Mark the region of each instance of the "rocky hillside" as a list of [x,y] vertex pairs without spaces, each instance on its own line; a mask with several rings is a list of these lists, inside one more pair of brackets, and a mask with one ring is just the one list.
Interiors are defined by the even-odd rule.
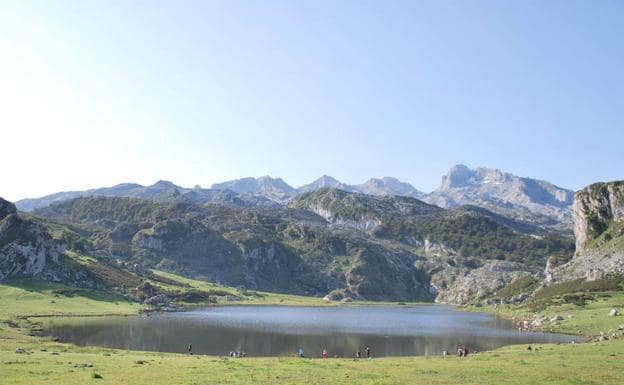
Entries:
[[35,216],[64,229],[58,236],[75,250],[123,265],[158,268],[205,280],[254,289],[321,296],[338,300],[346,298],[377,300],[435,300],[463,303],[502,287],[517,277],[536,272],[550,254],[572,254],[571,239],[533,228],[478,207],[464,206],[446,210],[409,197],[391,196],[374,196],[331,189],[323,189],[297,197],[286,207],[263,208],[175,201],[160,202],[127,198],[85,197],[59,203],[34,211]]
[[397,196],[378,197],[332,189],[322,189],[315,192],[301,195],[291,201],[290,206],[311,211],[326,219],[332,225],[352,228],[371,233],[375,238],[386,239],[408,244],[425,252],[437,249],[463,257],[477,257],[481,259],[496,259],[520,262],[526,265],[542,266],[548,256],[553,253],[572,254],[572,239],[556,233],[547,232],[535,227],[499,215],[475,206],[461,206],[450,209],[442,209],[413,198]]
[[427,202],[446,208],[466,204],[476,205],[504,215],[548,228],[561,229],[569,229],[572,225],[572,215],[571,209],[574,196],[573,192],[554,185],[548,182],[529,178],[520,177],[494,169],[482,167],[471,169],[463,165],[456,165],[445,175],[438,189],[423,198]]
[[[333,232],[328,229],[326,221],[311,212],[292,209],[267,210],[215,205],[201,206],[188,203],[160,203],[123,198],[82,198],[37,210],[34,214],[78,228],[86,241],[79,243],[87,246],[86,252],[101,257],[117,259],[127,263],[170,270],[205,280],[256,289],[322,296],[334,290],[345,290],[345,295],[357,298],[409,300],[432,300],[426,275],[416,269],[413,264],[413,255],[399,247],[394,249],[385,248],[374,240],[354,232]],[[380,275],[379,271],[389,272],[388,276]]]

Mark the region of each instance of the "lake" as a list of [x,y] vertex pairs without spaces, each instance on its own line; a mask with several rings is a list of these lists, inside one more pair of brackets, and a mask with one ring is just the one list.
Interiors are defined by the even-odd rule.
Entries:
[[245,351],[248,356],[295,356],[299,347],[303,348],[307,356],[318,357],[325,346],[331,356],[352,357],[357,350],[369,346],[374,357],[385,356],[438,355],[444,350],[454,353],[458,346],[466,346],[472,351],[490,350],[505,345],[561,342],[566,343],[576,340],[574,336],[547,333],[519,332],[510,321],[486,314],[456,311],[453,307],[434,305],[410,306],[352,306],[330,307],[252,306],[233,306],[213,307],[182,312],[130,317],[106,317],[54,320],[46,329],[46,334],[83,346],[94,345],[125,349],[168,352],[187,352],[188,344],[192,344],[194,354],[226,355],[231,351]]

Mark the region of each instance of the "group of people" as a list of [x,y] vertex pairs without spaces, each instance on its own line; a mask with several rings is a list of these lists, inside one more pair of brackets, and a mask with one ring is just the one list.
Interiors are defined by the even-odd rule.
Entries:
[[[327,359],[329,357],[329,353],[325,346],[322,350],[321,356],[323,359]],[[367,345],[364,349],[367,358],[372,358],[371,353],[371,349]],[[299,348],[298,352],[298,356],[301,358],[305,358],[305,354],[303,348]],[[356,360],[362,358],[362,352],[361,350],[357,350],[355,356]]]
[[[239,358],[246,357],[246,355],[245,351],[230,351],[229,354],[229,356],[235,358]],[[193,355],[193,349],[192,344],[188,344],[188,353],[189,355]]]
[[[464,345],[457,348],[457,353],[459,357],[467,357],[469,353],[468,347]],[[239,358],[246,357],[246,353],[243,351],[230,351],[229,354],[230,357]],[[367,359],[372,359],[371,350],[369,346],[367,346],[363,349]],[[324,347],[322,350],[321,357],[326,360],[329,356],[328,349]],[[305,358],[305,354],[303,348],[300,347],[298,350],[298,356],[301,358]],[[355,356],[356,360],[362,358],[362,350],[357,350]],[[188,350],[189,354],[193,355],[192,349],[192,345],[188,343]],[[447,349],[442,352],[444,358],[446,358],[448,354]],[[529,345],[528,350],[533,349]]]
[[[366,346],[364,350],[366,355],[368,359],[372,358],[371,355],[371,351],[370,347]],[[358,350],[356,353],[356,358],[359,359],[360,359],[362,355],[361,350]]]
[[469,353],[469,349],[465,346],[461,346],[463,347],[458,347],[457,352],[458,356],[461,357],[467,357]]

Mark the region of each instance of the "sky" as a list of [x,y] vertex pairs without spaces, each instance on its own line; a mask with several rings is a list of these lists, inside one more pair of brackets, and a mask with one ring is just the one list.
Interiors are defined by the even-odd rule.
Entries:
[[185,186],[204,186],[238,177],[272,175],[298,187],[327,173],[346,183],[360,183],[372,177],[395,176],[426,192],[436,188],[445,172],[454,164],[494,167],[522,176],[544,179],[575,190],[597,181],[624,179],[624,2],[618,1],[266,1],[12,1],[0,0],[0,196],[10,200],[131,182],[147,184],[163,179]]

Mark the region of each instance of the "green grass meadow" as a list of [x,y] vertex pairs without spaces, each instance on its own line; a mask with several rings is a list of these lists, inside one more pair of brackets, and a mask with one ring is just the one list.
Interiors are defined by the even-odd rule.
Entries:
[[[143,307],[111,294],[71,288],[58,284],[35,282],[0,284],[0,381],[1,385],[20,384],[154,384],[238,384],[242,385],[273,384],[397,384],[620,384],[624,383],[624,341],[619,339],[597,343],[533,345],[535,349],[528,351],[526,345],[511,346],[462,358],[454,357],[392,357],[357,360],[349,359],[301,359],[293,357],[258,358],[237,358],[130,351],[97,347],[83,347],[57,342],[48,337],[40,337],[35,335],[50,317],[69,316],[134,315]],[[606,317],[604,312],[617,303],[624,303],[624,293],[614,293],[582,306],[568,304],[552,305],[544,313],[562,314],[565,319],[552,327],[556,331],[570,331],[581,327],[585,334],[595,333],[599,329],[612,329],[619,322],[624,323],[624,317]],[[274,294],[239,302],[254,303],[304,305],[317,305],[323,303],[320,299]],[[219,286],[156,272],[174,280],[180,280],[197,290],[214,290]],[[498,309],[505,316],[522,316],[523,309]],[[17,354],[15,349],[25,349],[26,354]]]

